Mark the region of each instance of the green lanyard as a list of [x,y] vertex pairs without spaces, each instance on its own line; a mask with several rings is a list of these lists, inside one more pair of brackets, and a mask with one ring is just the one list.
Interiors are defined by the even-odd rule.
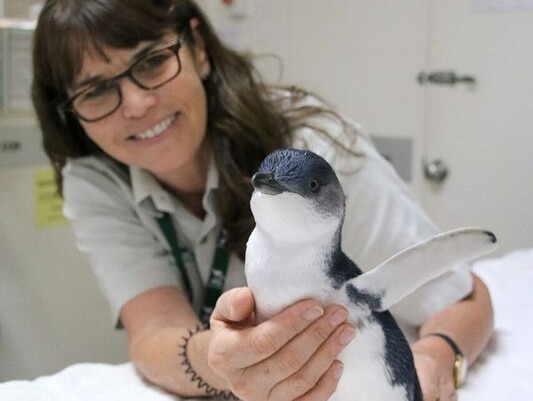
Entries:
[[[229,259],[229,253],[227,249],[227,231],[222,229],[217,239],[215,253],[208,281],[206,286],[203,300],[200,312],[200,319],[204,325],[208,325],[210,317],[217,301],[223,290],[226,277]],[[181,274],[184,284],[184,289],[191,303],[193,299],[193,292],[190,278],[185,265],[192,265],[193,269],[198,270],[196,260],[193,252],[179,243],[177,235],[169,213],[164,213],[157,221],[171,249],[175,259],[176,264]]]

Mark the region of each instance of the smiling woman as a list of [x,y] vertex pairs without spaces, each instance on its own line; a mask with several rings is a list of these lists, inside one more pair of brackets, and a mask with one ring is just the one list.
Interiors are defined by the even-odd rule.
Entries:
[[[46,0],[35,31],[32,97],[41,128],[45,150],[52,163],[64,202],[64,212],[71,222],[80,249],[88,254],[91,266],[110,305],[115,324],[127,330],[131,359],[144,377],[163,388],[184,397],[213,395],[249,399],[279,399],[326,400],[334,392],[343,368],[338,356],[355,334],[342,305],[322,305],[316,300],[302,300],[264,322],[256,321],[253,298],[245,286],[243,262],[246,242],[255,224],[250,210],[251,178],[264,157],[276,149],[290,146],[309,149],[323,156],[335,169],[347,198],[343,249],[364,269],[410,245],[431,236],[439,231],[416,203],[406,187],[365,136],[317,97],[301,89],[272,87],[262,83],[249,58],[226,47],[215,34],[201,10],[193,0]],[[490,299],[482,282],[463,267],[426,285],[396,305],[395,316],[409,332],[442,331],[459,344],[467,358],[474,359],[485,343],[491,324]],[[454,356],[445,342],[425,338],[413,344],[423,391],[445,400],[454,394],[452,364]],[[210,321],[211,327],[198,331],[197,326]]]
[[[74,87],[80,88],[67,102],[78,119],[87,136],[106,153],[122,163],[144,169],[150,172],[162,182],[177,191],[186,192],[196,188],[202,189],[206,174],[205,161],[208,150],[206,132],[206,111],[207,103],[201,77],[206,75],[210,67],[204,52],[201,38],[197,37],[193,48],[183,47],[175,33],[166,33],[160,40],[153,42],[142,42],[132,49],[102,48],[103,54],[92,52],[84,57],[80,72],[74,81]],[[193,29],[192,36],[199,35]]]

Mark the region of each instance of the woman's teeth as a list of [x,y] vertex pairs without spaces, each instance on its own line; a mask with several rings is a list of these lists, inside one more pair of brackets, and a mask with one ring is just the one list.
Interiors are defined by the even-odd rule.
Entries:
[[176,114],[170,117],[159,123],[153,127],[143,132],[137,134],[133,136],[134,139],[139,140],[150,139],[160,135],[173,123],[176,118]]

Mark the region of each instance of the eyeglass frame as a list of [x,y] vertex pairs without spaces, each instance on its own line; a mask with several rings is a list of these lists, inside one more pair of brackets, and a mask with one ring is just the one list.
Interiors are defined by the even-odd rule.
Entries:
[[[114,113],[122,105],[123,99],[122,89],[118,81],[126,77],[135,84],[135,85],[144,90],[154,90],[163,86],[174,79],[180,74],[182,67],[181,61],[179,55],[179,51],[183,43],[182,37],[180,36],[175,43],[172,44],[160,49],[151,51],[128,67],[125,71],[105,80],[100,81],[100,85],[103,82],[114,82],[118,96],[118,103],[112,110],[97,118],[89,119],[82,116],[73,106],[74,101],[89,90],[95,86],[90,86],[80,91],[69,98],[60,106],[61,110],[68,111],[72,113],[81,120],[89,123],[99,121]],[[163,82],[153,87],[148,87],[137,80],[133,74],[133,69],[151,55],[171,49],[176,57],[178,65],[177,71],[174,75]]]

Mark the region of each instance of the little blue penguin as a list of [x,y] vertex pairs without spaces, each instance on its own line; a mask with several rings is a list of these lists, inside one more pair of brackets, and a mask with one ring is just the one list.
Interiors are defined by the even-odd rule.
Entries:
[[409,345],[401,330],[387,309],[426,282],[452,269],[454,265],[475,259],[493,250],[497,239],[491,232],[476,228],[465,228],[443,233],[405,249],[365,273],[341,250],[341,233],[345,212],[344,193],[335,172],[327,161],[313,152],[293,149],[276,150],[267,156],[252,179],[254,190],[251,200],[251,207],[256,225],[247,242],[245,269],[248,286],[254,295],[258,322],[269,318],[299,300],[311,298],[321,301],[323,305],[340,304],[347,308],[350,322],[357,328],[355,339],[341,352],[339,358],[344,364],[344,371],[332,400],[340,401],[422,401],[422,395]]

